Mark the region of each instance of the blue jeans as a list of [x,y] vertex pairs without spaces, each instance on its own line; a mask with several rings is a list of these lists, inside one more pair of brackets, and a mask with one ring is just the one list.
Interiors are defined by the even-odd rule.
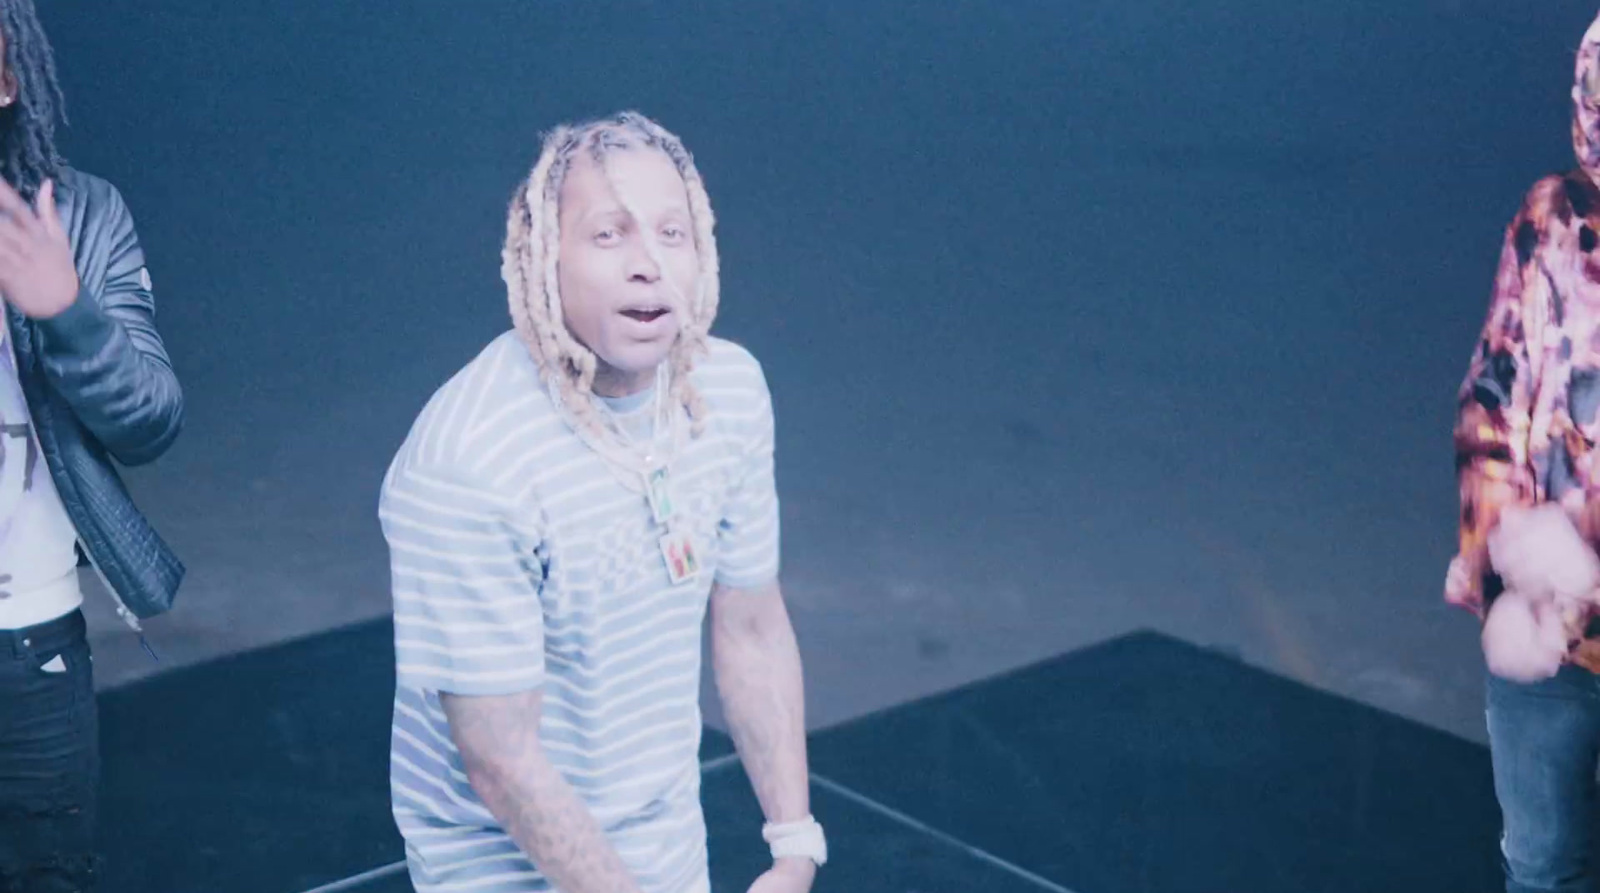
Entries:
[[97,719],[89,649],[82,613],[75,612],[57,620],[22,630],[0,630],[0,893],[84,893],[94,888],[97,865],[93,842],[99,757]]
[[1507,893],[1593,893],[1591,857],[1595,816],[1597,759],[1600,755],[1600,676],[1567,664],[1554,678],[1524,685],[1489,675],[1487,685],[1487,716],[1495,787],[1503,818],[1501,848]]

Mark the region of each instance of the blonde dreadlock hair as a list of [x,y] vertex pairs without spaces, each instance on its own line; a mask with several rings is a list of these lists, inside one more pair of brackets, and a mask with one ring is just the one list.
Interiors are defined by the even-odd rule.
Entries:
[[697,437],[704,431],[706,411],[703,399],[688,378],[695,359],[706,352],[710,330],[719,302],[719,269],[712,210],[701,177],[681,140],[648,118],[633,111],[577,125],[561,125],[547,135],[537,163],[510,203],[501,267],[515,329],[530,351],[554,397],[591,433],[602,434],[605,426],[590,398],[599,358],[571,334],[564,322],[558,276],[560,240],[559,195],[565,177],[579,151],[587,151],[604,171],[604,160],[613,150],[660,150],[673,162],[687,188],[699,266],[696,290],[687,303],[688,317],[668,356],[667,394],[673,407],[682,407],[692,420],[691,434]]

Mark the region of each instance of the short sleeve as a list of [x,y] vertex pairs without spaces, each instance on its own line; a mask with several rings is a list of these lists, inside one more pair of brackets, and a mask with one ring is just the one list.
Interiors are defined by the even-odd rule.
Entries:
[[770,393],[759,365],[751,359],[749,387],[743,388],[739,405],[730,406],[729,411],[740,415],[742,434],[734,480],[719,526],[720,552],[716,580],[732,588],[756,588],[777,579],[780,564],[779,505],[776,489],[774,462],[775,423]]
[[539,594],[544,575],[531,534],[514,521],[516,515],[508,501],[464,476],[444,470],[396,466],[385,481],[378,511],[390,554],[398,684],[404,687],[466,695],[508,694],[541,686],[544,675],[544,624]]

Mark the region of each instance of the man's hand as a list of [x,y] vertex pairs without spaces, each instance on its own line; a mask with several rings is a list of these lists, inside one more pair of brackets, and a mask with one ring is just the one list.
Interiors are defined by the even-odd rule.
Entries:
[[1559,671],[1567,650],[1567,641],[1559,610],[1549,599],[1534,598],[1508,590],[1497,598],[1490,609],[1482,633],[1482,644],[1487,665],[1495,675],[1515,682],[1530,683],[1550,678]]
[[0,291],[6,301],[31,319],[47,319],[60,314],[72,305],[78,293],[79,283],[68,238],[55,207],[53,181],[46,181],[38,192],[34,206],[30,207],[10,185],[0,179]]
[[1458,604],[1466,604],[1477,591],[1480,572],[1465,556],[1459,554],[1450,561],[1445,584],[1445,596],[1448,601]]
[[1491,565],[1504,581],[1506,589],[1539,597],[1553,597],[1559,600],[1591,600],[1600,582],[1600,559],[1582,537],[1559,505],[1548,503],[1529,509],[1509,507],[1502,511],[1499,521],[1488,540]]
[[773,868],[761,875],[750,887],[748,893],[809,893],[815,878],[816,866],[811,860],[802,858],[781,858],[776,861]]

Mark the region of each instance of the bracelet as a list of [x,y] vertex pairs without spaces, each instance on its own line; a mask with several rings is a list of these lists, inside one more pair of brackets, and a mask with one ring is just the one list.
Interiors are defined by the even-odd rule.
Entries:
[[766,823],[762,830],[763,839],[769,844],[774,860],[787,857],[807,857],[820,867],[827,862],[827,846],[822,826],[810,815],[802,820],[780,824]]

